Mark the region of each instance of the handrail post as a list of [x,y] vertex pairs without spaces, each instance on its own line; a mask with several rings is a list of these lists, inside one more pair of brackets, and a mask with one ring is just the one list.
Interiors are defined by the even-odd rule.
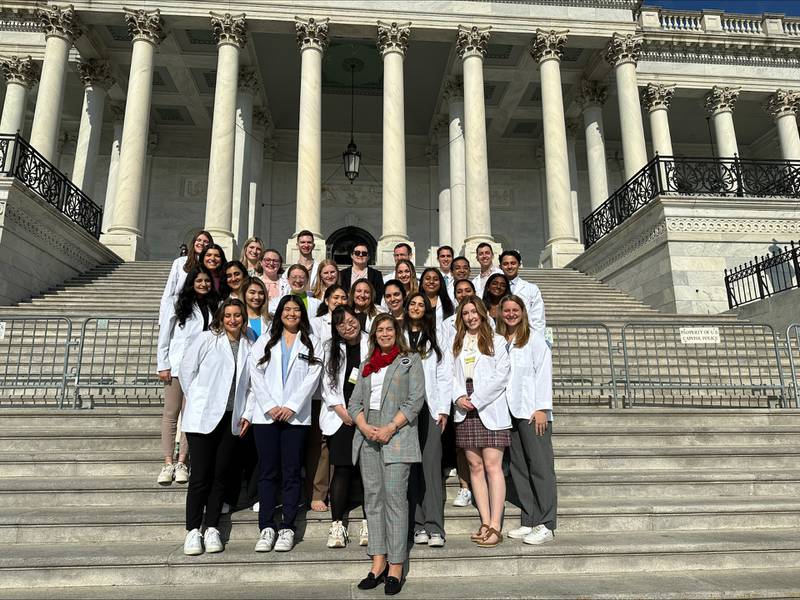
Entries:
[[742,178],[741,166],[740,161],[738,154],[734,153],[734,172],[736,180],[736,185],[737,187],[736,194],[739,198],[744,196],[744,188]]
[[800,287],[800,262],[798,259],[798,255],[800,252],[800,246],[795,246],[794,241],[790,241],[792,256],[792,261],[794,269],[795,277],[795,286]]

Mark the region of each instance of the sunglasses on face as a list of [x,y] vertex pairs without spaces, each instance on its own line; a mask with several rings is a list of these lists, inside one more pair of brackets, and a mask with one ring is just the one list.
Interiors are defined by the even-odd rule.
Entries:
[[367,257],[369,256],[369,252],[365,251],[353,251],[353,255],[359,257]]

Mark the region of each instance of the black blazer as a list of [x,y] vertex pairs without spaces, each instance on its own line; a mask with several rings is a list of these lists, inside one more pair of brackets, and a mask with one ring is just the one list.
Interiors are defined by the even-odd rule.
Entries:
[[[368,267],[367,272],[367,280],[374,286],[376,293],[375,304],[379,305],[383,299],[384,284],[382,274],[377,270],[371,267]],[[348,267],[341,271],[340,279],[342,287],[343,287],[349,295],[351,285],[352,267]]]

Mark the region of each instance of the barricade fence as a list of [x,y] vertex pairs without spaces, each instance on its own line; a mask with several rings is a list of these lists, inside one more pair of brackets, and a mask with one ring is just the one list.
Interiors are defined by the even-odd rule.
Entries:
[[[800,324],[793,325],[786,331],[789,355],[786,385],[777,340],[770,326],[739,323],[632,322],[613,330],[601,322],[550,322],[545,334],[552,349],[554,405],[561,406],[629,407],[634,406],[739,407],[798,407]],[[155,406],[163,403],[163,384],[158,380],[156,359],[158,323],[154,316],[118,317],[95,317],[76,323],[65,317],[0,317],[0,406],[48,407]]]

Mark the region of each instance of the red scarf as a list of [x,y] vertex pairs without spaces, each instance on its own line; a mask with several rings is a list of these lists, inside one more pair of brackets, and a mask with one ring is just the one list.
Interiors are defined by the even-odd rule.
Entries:
[[398,346],[394,345],[388,354],[383,354],[380,349],[376,347],[369,360],[365,365],[362,371],[362,376],[366,377],[373,373],[377,373],[381,369],[391,364],[401,351]]

